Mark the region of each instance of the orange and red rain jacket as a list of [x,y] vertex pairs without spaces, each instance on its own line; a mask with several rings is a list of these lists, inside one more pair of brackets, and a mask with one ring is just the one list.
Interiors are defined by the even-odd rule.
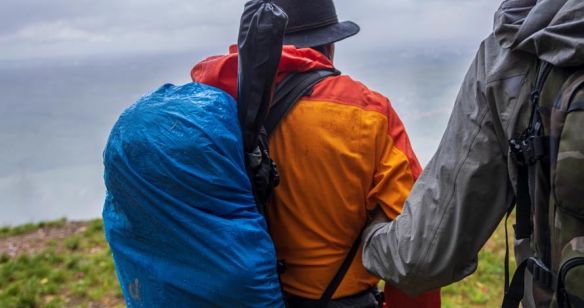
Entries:
[[[287,294],[310,299],[318,299],[338,269],[367,220],[367,213],[379,206],[392,220],[400,213],[404,202],[421,170],[402,123],[387,98],[345,75],[327,78],[315,85],[311,94],[302,98],[282,121],[270,138],[271,157],[278,165],[281,181],[267,210],[270,233],[274,241],[278,257],[286,261],[287,269],[281,276],[282,285]],[[228,55],[211,57],[197,64],[191,72],[192,79],[224,90],[237,99],[237,50],[233,45]],[[292,46],[284,46],[277,77],[277,83],[291,73],[334,67],[332,62],[317,51],[308,48],[298,49]],[[359,251],[333,298],[339,298],[356,294],[378,284],[379,278],[368,273],[362,265],[361,254]],[[432,305],[419,306],[417,302],[396,290],[390,290],[400,302],[399,307],[439,307],[440,299]]]

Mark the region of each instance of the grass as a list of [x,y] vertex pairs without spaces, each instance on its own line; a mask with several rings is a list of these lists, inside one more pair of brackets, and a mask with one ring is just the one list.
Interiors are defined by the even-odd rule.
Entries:
[[[504,283],[504,266],[505,244],[505,235],[503,221],[479,254],[479,263],[477,271],[472,275],[459,282],[450,285],[442,289],[442,306],[446,308],[453,307],[499,307],[502,302]],[[509,235],[510,253],[510,268],[511,276],[515,268],[513,253],[513,243],[511,231]],[[514,217],[510,217],[508,229],[512,230],[510,221],[514,221]]]
[[[0,259],[0,307],[113,307],[118,306],[123,307],[123,302],[116,278],[110,252],[103,237],[103,227],[100,219],[89,222],[84,232],[74,234],[62,241],[49,243],[43,251],[34,255],[23,254],[13,258],[3,255]],[[35,230],[28,225],[24,227],[16,227],[17,231],[6,231],[2,234],[22,234],[22,229]]]
[[58,227],[63,226],[66,222],[66,218],[61,218],[61,219],[53,221],[26,224],[14,227],[4,227],[0,228],[0,239],[12,236],[24,234],[44,227]]
[[[0,254],[0,307],[123,307],[123,300],[115,274],[110,252],[103,235],[103,226],[101,220],[88,221],[84,232],[76,233],[60,241],[50,241],[45,249],[38,253],[31,255],[24,254],[14,257]],[[479,266],[476,273],[459,282],[442,289],[443,307],[500,307],[503,289],[505,241],[502,224],[485,246],[479,256]],[[25,225],[13,228],[0,228],[0,239],[26,233],[47,226],[61,226],[67,223],[64,219],[54,222]]]

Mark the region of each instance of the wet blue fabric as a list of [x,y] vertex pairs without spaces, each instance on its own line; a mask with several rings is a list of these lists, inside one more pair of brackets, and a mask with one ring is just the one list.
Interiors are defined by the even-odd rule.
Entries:
[[198,83],[192,83],[181,86],[165,85],[153,93],[142,98],[122,114],[112,130],[104,154],[104,176],[107,192],[103,213],[106,237],[112,250],[118,276],[127,306],[132,307],[274,307],[283,306],[276,268],[276,256],[264,219],[257,211],[244,163],[242,139],[238,121],[236,102],[230,96],[221,90]]

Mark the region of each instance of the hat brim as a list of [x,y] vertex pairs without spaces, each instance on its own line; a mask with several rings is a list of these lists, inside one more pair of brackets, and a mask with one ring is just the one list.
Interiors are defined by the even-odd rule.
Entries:
[[320,28],[286,34],[284,38],[284,45],[293,45],[299,48],[314,47],[328,44],[336,42],[357,34],[360,30],[359,26],[353,22],[349,21],[345,21],[338,23]]

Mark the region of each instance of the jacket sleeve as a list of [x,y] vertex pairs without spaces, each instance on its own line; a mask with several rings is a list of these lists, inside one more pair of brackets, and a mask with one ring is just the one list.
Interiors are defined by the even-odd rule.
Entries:
[[421,167],[413,151],[408,137],[404,127],[400,119],[397,114],[393,109],[388,99],[380,96],[380,100],[387,106],[386,117],[382,127],[376,129],[377,133],[376,144],[377,148],[375,172],[371,189],[368,194],[368,200],[369,210],[374,210],[376,206],[379,206],[387,216],[393,219],[401,213],[404,203],[421,171]]
[[416,294],[455,282],[474,272],[476,268],[478,252],[498,225],[513,197],[513,191],[509,183],[506,158],[497,140],[485,93],[486,68],[485,44],[483,43],[464,80],[443,138],[436,153],[422,173],[405,203],[402,213],[393,221],[372,224],[364,232],[363,265],[372,273],[410,294]]

